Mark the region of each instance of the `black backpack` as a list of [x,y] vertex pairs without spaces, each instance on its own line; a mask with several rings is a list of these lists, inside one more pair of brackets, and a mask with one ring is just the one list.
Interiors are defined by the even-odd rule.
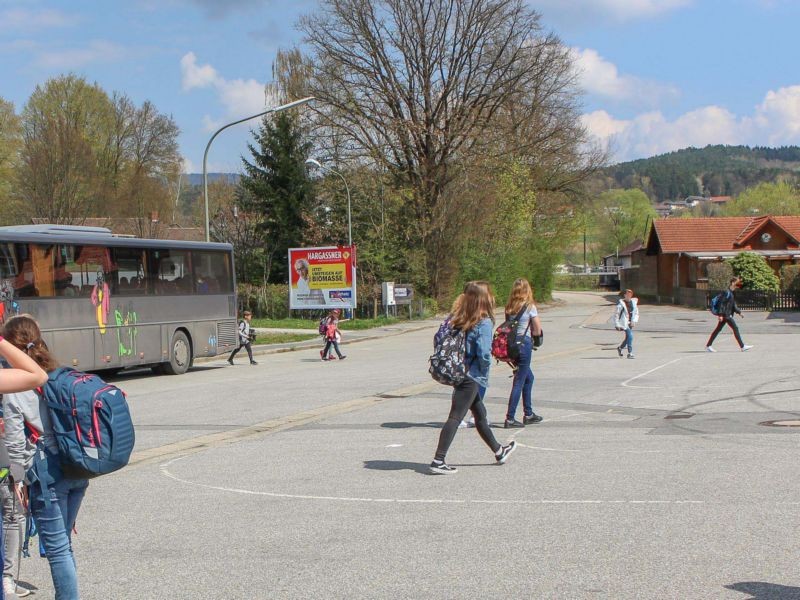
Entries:
[[467,371],[465,356],[466,335],[461,331],[452,327],[448,318],[440,327],[434,339],[434,352],[429,359],[430,363],[429,372],[434,380],[445,385],[458,386],[466,379]]

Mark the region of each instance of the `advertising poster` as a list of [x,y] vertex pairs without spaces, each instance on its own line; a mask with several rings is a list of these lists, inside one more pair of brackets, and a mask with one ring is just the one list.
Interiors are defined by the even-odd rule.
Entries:
[[331,247],[303,248],[289,249],[290,297],[290,309],[313,309],[356,308],[355,261],[355,246],[333,246]]

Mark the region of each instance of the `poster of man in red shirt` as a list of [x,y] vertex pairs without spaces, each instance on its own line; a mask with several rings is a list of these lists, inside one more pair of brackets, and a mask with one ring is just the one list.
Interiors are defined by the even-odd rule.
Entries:
[[303,248],[293,248],[288,250],[290,281],[290,309],[347,308],[356,308],[355,259],[355,246],[331,246],[329,247]]

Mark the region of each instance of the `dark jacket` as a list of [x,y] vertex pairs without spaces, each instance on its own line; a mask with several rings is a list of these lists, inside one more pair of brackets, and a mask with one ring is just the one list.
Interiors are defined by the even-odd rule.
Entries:
[[732,317],[734,313],[741,315],[741,312],[736,303],[734,293],[729,289],[722,293],[723,295],[720,304],[720,315],[726,317]]

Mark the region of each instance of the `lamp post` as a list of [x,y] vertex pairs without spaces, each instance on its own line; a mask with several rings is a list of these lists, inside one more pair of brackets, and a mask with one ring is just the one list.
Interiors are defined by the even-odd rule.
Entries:
[[311,165],[334,174],[341,178],[345,186],[347,197],[348,234],[348,245],[352,247],[352,232],[351,209],[351,198],[348,185],[343,175],[339,172],[329,167],[324,166],[317,160],[309,158],[305,161],[307,165]]
[[262,116],[275,112],[279,112],[308,102],[314,99],[314,97],[308,97],[288,103],[236,121],[227,124],[216,130],[209,140],[204,152],[203,163],[203,178],[204,194],[205,216],[205,226],[206,242],[210,241],[210,230],[209,211],[207,181],[207,157],[211,144],[218,134],[227,128],[244,122]]

